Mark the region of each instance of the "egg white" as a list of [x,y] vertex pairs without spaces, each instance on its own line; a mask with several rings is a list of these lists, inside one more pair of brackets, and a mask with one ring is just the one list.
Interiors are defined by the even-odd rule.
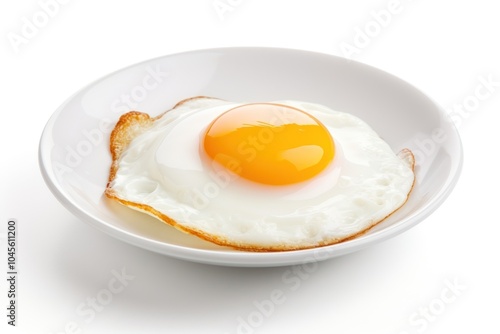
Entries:
[[295,101],[277,101],[273,102],[301,109],[321,121],[330,132],[336,143],[336,155],[332,164],[313,179],[289,186],[267,186],[242,179],[206,157],[200,146],[200,140],[207,127],[215,118],[229,109],[243,104],[208,98],[199,98],[186,101],[157,119],[149,129],[132,140],[120,156],[115,177],[108,186],[119,199],[148,206],[175,221],[178,225],[223,244],[245,249],[277,250],[298,249],[330,244],[343,240],[364,231],[383,219],[404,204],[414,183],[414,175],[411,164],[399,158],[392,150],[365,122],[350,114],[339,112],[317,104]]

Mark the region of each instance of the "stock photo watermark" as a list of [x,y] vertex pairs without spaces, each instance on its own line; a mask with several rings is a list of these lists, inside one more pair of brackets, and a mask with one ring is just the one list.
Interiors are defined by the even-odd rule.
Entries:
[[64,325],[63,329],[49,334],[78,334],[83,333],[83,327],[93,321],[99,313],[103,312],[107,308],[108,308],[116,296],[124,291],[135,278],[136,277],[126,272],[126,268],[122,268],[120,271],[113,269],[111,272],[112,277],[108,281],[105,287],[96,292],[94,296],[89,296],[83,301],[77,305],[74,312],[78,319],[79,320],[70,320]]
[[439,294],[420,307],[408,317],[408,322],[409,328],[398,333],[399,334],[405,334],[424,333],[431,325],[437,321],[449,311],[450,305],[456,303],[460,296],[467,290],[467,286],[456,277],[452,279],[444,279],[442,283],[442,287]]
[[6,276],[7,286],[7,293],[8,303],[6,309],[7,324],[15,328],[18,316],[18,293],[19,295],[18,286],[18,257],[17,253],[18,247],[18,239],[19,235],[18,230],[18,223],[16,219],[8,219],[6,229],[5,240],[7,244],[7,254],[6,258],[7,266]]
[[41,31],[49,24],[51,20],[58,16],[62,7],[70,2],[72,0],[41,0],[37,2],[38,8],[30,15],[21,17],[19,30],[8,32],[6,36],[10,43],[12,48],[16,54],[20,52],[21,47],[26,46],[31,41],[38,36]]
[[[369,47],[374,40],[379,37],[380,34],[391,25],[395,18],[395,17],[399,15],[404,11],[405,7],[401,0],[390,0],[383,9],[375,10],[371,10],[369,14],[369,19],[363,24],[357,25],[353,28],[354,34],[349,42],[345,41],[340,42],[338,46],[343,56],[348,59],[352,59],[356,56],[360,55],[362,51]],[[410,2],[413,0],[408,0],[405,2]]]
[[[64,163],[55,161],[54,166],[55,172],[59,177],[67,173],[80,166],[86,157],[90,156],[94,152],[95,148],[106,143],[108,137],[115,125],[116,121],[107,117],[103,117],[99,121],[95,128],[87,129],[82,129],[79,134],[79,140],[73,145],[65,145]],[[145,100],[151,92],[158,88],[169,76],[169,72],[165,72],[158,64],[156,67],[148,66],[145,70],[145,74],[142,78],[139,83],[133,86],[125,92],[122,93],[111,102],[109,108],[112,114],[119,115],[137,108],[139,104]]]
[[[454,103],[451,107],[446,108],[447,113],[443,121],[454,124],[457,129],[461,127],[467,119],[480,109],[483,103],[497,95],[500,87],[500,82],[495,78],[493,72],[486,75],[479,75],[476,80],[475,86],[471,93],[463,97],[458,103]],[[417,162],[422,162],[428,157],[433,156],[437,151],[441,144],[445,143],[448,138],[443,128],[439,127],[434,129],[431,133],[414,139],[412,151],[415,156]]]
[[[319,270],[319,262],[330,257],[332,250],[328,248],[317,248],[310,258],[305,259],[303,263],[292,266],[288,268],[282,273],[280,286],[269,292],[269,297],[259,300],[252,301],[252,311],[245,315],[238,316],[235,320],[236,324],[234,333],[239,334],[254,334],[260,327],[264,325],[265,321],[271,317],[280,306],[286,302],[289,294],[296,291],[315,273]],[[229,331],[224,334],[232,334]]]
[[[245,315],[238,316],[235,320],[235,332],[227,332],[224,334],[251,334],[256,333],[275,312],[279,307],[287,301],[288,295],[299,289],[319,268],[318,262],[329,257],[329,249],[318,249],[310,260],[298,265],[293,266],[283,272],[281,276],[281,286],[274,289],[269,293],[269,297],[252,301],[252,310]],[[443,280],[441,289],[438,295],[422,305],[407,317],[409,327],[404,330],[397,334],[410,334],[423,333],[436,321],[445,314],[451,304],[455,303],[467,288],[465,284],[457,278],[449,279],[448,278]]]
[[149,93],[158,88],[169,76],[169,72],[165,71],[157,64],[156,67],[148,66],[146,69],[146,75],[142,79],[140,83],[134,86],[127,92],[122,94],[112,102],[110,108],[113,113],[120,114],[133,110],[138,107],[139,103],[143,102],[148,97]]
[[451,120],[458,129],[462,124],[468,118],[481,107],[482,103],[491,98],[498,93],[497,91],[500,86],[500,81],[493,77],[492,73],[485,75],[481,75],[477,77],[477,83],[473,91],[462,99],[459,103],[456,103],[451,107],[447,109],[450,122]]
[[215,0],[212,2],[212,6],[214,10],[217,14],[220,20],[225,20],[227,14],[232,12],[241,5],[244,1],[245,0]]

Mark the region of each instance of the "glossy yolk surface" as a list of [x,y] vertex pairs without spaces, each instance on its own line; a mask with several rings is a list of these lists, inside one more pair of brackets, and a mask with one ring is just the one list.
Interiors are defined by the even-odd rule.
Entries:
[[267,103],[240,105],[218,116],[210,125],[202,138],[202,146],[209,157],[214,161],[242,177],[255,182],[270,185],[286,185],[300,182],[310,179],[325,169],[334,158],[335,150],[334,142],[328,130],[315,118],[301,110],[283,105]]

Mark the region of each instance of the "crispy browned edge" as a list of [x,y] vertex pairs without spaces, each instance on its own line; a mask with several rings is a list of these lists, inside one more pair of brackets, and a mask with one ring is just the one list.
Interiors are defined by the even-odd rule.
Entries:
[[[165,113],[160,114],[156,117],[152,118],[148,114],[136,111],[131,111],[121,116],[110,135],[110,150],[112,159],[107,186],[105,192],[106,196],[128,207],[148,214],[182,231],[222,246],[227,246],[240,250],[257,252],[280,251],[287,251],[314,248],[330,245],[354,239],[362,235],[397,211],[406,203],[415,184],[415,177],[411,188],[404,203],[390,214],[379,221],[375,222],[365,229],[352,235],[342,238],[325,241],[314,245],[289,246],[285,245],[275,246],[266,246],[246,244],[239,244],[221,237],[209,234],[200,230],[184,226],[150,206],[139,203],[128,201],[119,197],[110,186],[111,183],[115,177],[118,167],[118,161],[122,153],[133,139],[153,125],[154,121],[162,117]],[[406,148],[401,150],[398,154],[399,158],[408,161],[414,174],[415,168],[415,159],[413,153]],[[174,109],[189,100],[201,98],[210,98],[212,97],[198,96],[183,100],[176,104],[173,108]]]

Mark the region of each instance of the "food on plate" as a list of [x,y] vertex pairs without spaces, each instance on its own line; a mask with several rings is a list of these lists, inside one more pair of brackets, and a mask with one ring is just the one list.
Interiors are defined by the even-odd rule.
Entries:
[[249,251],[279,251],[303,249],[329,245],[351,239],[365,232],[402,206],[406,202],[414,183],[414,157],[410,150],[404,149],[397,154],[363,121],[356,116],[313,103],[289,100],[260,103],[237,103],[209,97],[194,97],[180,102],[170,110],[156,117],[151,117],[145,113],[134,111],[122,115],[111,134],[110,145],[112,163],[105,195],[133,209],[145,212],[180,230],[221,245]]

